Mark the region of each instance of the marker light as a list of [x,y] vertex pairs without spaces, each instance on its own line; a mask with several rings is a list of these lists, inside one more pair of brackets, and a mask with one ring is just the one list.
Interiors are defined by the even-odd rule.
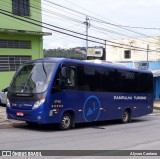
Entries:
[[9,107],[10,107],[10,103],[8,98],[7,97],[7,102],[6,106]]
[[32,109],[36,109],[42,104],[45,102],[45,98],[43,98],[41,99],[35,103]]
[[59,109],[53,109],[54,114],[57,114],[61,111]]

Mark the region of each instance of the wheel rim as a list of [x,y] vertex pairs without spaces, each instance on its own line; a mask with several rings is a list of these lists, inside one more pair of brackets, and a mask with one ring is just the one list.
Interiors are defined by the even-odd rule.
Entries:
[[124,112],[123,117],[123,121],[127,122],[129,117],[129,116],[128,112]]
[[70,127],[71,121],[70,117],[68,116],[64,116],[62,120],[62,124],[63,128],[66,128]]

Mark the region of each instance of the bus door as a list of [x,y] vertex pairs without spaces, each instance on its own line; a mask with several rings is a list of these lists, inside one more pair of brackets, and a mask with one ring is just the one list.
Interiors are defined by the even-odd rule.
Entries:
[[54,109],[60,111],[58,112],[61,116],[65,111],[69,110],[73,110],[74,112],[75,106],[75,101],[77,101],[77,96],[75,92],[76,88],[76,65],[71,64],[67,64],[65,63],[60,66],[55,76],[53,83],[50,100],[50,105],[52,105],[52,110]]

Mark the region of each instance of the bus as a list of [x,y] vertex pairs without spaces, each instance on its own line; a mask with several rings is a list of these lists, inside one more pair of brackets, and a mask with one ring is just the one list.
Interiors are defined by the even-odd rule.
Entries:
[[153,74],[149,71],[132,69],[121,65],[117,65],[110,63],[98,63],[62,58],[45,58],[41,59],[33,60],[22,65],[15,74],[10,84],[8,91],[8,98],[6,111],[8,119],[11,119],[23,121],[30,125],[39,124],[57,124],[61,130],[66,130],[75,127],[76,122],[77,123],[110,120],[116,120],[118,119],[125,123],[131,122],[132,118],[144,116],[153,112]]

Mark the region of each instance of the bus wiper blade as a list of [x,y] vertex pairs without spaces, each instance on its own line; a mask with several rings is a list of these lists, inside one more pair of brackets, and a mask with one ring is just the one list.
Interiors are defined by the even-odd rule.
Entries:
[[[26,90],[28,90],[30,94],[31,92],[32,94],[30,87],[29,81],[33,73],[33,71],[28,77],[23,87],[23,91]],[[27,88],[28,89],[26,89],[26,88]]]
[[43,70],[47,78],[47,73],[44,66],[44,62],[43,61],[42,66]]

